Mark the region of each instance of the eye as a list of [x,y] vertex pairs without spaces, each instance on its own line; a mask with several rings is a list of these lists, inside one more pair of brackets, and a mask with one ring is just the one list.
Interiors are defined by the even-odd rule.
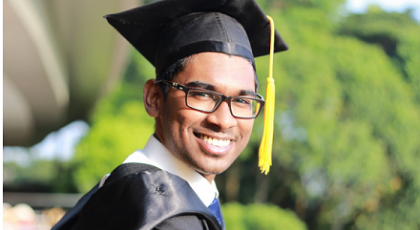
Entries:
[[199,91],[194,90],[190,91],[190,93],[189,93],[191,97],[193,97],[197,99],[204,100],[215,100],[215,96],[212,94],[208,92],[203,91]]
[[197,96],[204,97],[210,97],[213,96],[209,94],[204,92],[197,92]]
[[232,102],[240,104],[251,104],[251,100],[250,99],[242,98],[234,98],[232,101]]

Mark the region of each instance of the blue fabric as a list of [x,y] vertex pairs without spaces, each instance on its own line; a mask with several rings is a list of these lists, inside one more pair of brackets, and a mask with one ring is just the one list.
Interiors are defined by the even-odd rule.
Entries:
[[216,197],[208,207],[213,214],[214,214],[218,221],[221,226],[223,226],[222,222],[223,223],[224,222],[223,218],[219,201]]

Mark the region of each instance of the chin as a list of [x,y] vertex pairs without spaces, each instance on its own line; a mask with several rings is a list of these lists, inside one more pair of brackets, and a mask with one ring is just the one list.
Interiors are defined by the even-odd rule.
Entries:
[[222,173],[227,170],[230,166],[232,164],[230,164],[227,166],[223,166],[219,164],[215,163],[214,167],[209,167],[208,163],[205,167],[195,167],[195,170],[201,174],[210,175],[217,175]]

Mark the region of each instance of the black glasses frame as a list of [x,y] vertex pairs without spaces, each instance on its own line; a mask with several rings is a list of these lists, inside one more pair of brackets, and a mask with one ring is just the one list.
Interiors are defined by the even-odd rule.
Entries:
[[[222,102],[227,101],[229,106],[230,111],[232,116],[237,118],[252,119],[257,117],[261,111],[261,108],[264,106],[265,102],[263,98],[260,94],[256,94],[257,98],[253,98],[241,96],[226,96],[220,93],[210,90],[198,88],[184,86],[184,85],[174,82],[165,80],[159,80],[155,82],[158,84],[162,83],[174,88],[185,92],[185,102],[188,107],[195,110],[210,113],[214,112],[220,106]],[[221,100],[214,106],[213,110],[210,111],[198,109],[188,104],[188,94],[190,90],[198,90],[211,93],[212,94],[217,95],[221,97]],[[242,98],[255,100],[259,102],[261,106],[255,115],[251,117],[245,117],[234,115],[232,109],[231,103],[231,99],[235,99],[233,98]]]

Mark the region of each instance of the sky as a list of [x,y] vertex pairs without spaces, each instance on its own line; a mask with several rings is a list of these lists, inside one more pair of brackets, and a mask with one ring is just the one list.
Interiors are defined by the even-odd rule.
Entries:
[[15,162],[22,166],[29,166],[33,161],[40,160],[52,160],[54,159],[62,161],[70,160],[74,156],[76,146],[79,142],[81,138],[85,136],[89,132],[89,127],[86,122],[78,120],[71,123],[57,131],[50,133],[39,143],[29,148],[27,148],[16,146],[7,146],[3,147],[3,162]]
[[[29,165],[32,160],[41,159],[49,159],[68,160],[73,157],[75,147],[81,138],[86,135],[89,129],[88,125],[84,122],[80,121],[76,121],[68,125],[57,131],[50,134],[41,142],[30,148],[14,147],[3,147],[3,161],[13,161],[18,162],[23,165]],[[384,11],[391,12],[397,12],[401,13],[410,8],[414,8],[413,17],[420,22],[420,0],[347,0],[345,6],[348,11],[352,13],[364,13],[370,4],[378,4]]]
[[397,12],[401,13],[406,11],[406,10],[410,8],[414,8],[413,16],[416,20],[420,22],[420,0],[347,0],[346,5],[347,10],[354,13],[364,13],[368,7],[369,5],[374,4],[379,5],[384,11],[391,12]]

